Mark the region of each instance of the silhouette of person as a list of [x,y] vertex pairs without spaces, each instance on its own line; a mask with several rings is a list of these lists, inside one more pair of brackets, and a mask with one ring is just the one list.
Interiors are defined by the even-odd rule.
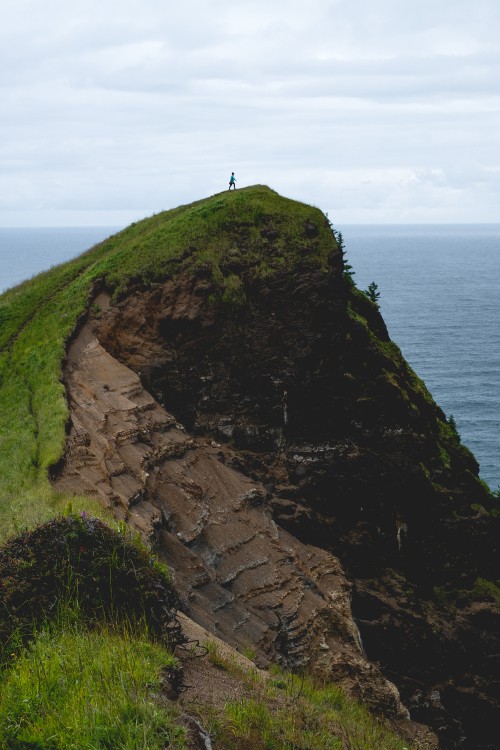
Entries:
[[234,175],[234,172],[232,172],[229,181],[229,191],[233,186],[233,189],[236,189],[236,179]]

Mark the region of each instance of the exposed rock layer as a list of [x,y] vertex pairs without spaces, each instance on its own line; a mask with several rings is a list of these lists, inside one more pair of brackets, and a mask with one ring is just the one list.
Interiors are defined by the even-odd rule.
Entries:
[[402,711],[396,692],[364,657],[349,607],[350,588],[337,557],[355,584],[354,608],[369,655],[399,687],[414,716],[439,729],[444,747],[495,748],[495,717],[499,696],[493,676],[498,669],[500,624],[494,602],[450,604],[436,599],[436,591],[470,590],[477,579],[498,577],[497,533],[489,510],[493,501],[477,479],[477,464],[449,429],[443,414],[393,346],[375,307],[344,283],[340,255],[332,253],[330,272],[305,270],[258,281],[250,279],[244,267],[232,269],[242,278],[245,304],[216,303],[217,290],[205,272],[169,280],[151,290],[136,290],[81,331],[69,352],[65,377],[72,418],[66,460],[55,484],[65,490],[94,493],[144,533],[153,536],[175,572],[177,583],[192,617],[228,641],[239,646],[258,645],[263,655],[278,655],[292,667],[310,661],[331,677],[340,678],[372,704],[398,717]]
[[[349,692],[381,712],[397,720],[407,719],[407,710],[402,706],[397,689],[366,659],[350,609],[351,589],[337,558],[318,547],[302,543],[274,523],[266,487],[228,465],[232,452],[200,438],[192,439],[178,422],[142,387],[139,377],[109,354],[98,341],[91,323],[84,326],[68,351],[66,381],[72,416],[65,463],[54,483],[59,490],[94,495],[119,518],[128,521],[153,543],[175,573],[176,588],[184,601],[184,608],[195,620],[231,644],[240,648],[257,647],[262,659],[274,658],[293,668],[309,665],[319,674],[342,683]],[[104,306],[107,300],[103,295],[99,301]]]

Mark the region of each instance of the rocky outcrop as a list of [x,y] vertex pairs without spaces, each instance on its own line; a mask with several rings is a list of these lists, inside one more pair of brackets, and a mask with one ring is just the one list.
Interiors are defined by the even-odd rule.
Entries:
[[[495,679],[500,642],[494,583],[489,595],[479,594],[480,582],[498,579],[498,526],[490,493],[479,483],[477,461],[460,443],[444,415],[392,343],[376,307],[343,277],[342,257],[333,238],[328,268],[310,263],[307,242],[314,243],[315,226],[301,234],[303,260],[291,268],[256,274],[241,248],[229,251],[216,272],[232,279],[234,294],[223,291],[210,266],[202,263],[154,285],[129,288],[118,302],[96,299],[102,313],[82,329],[69,349],[65,378],[71,415],[67,454],[54,483],[65,491],[92,493],[153,540],[174,571],[184,605],[195,620],[235,646],[257,645],[263,658],[278,658],[293,668],[306,662],[330,677],[339,678],[371,704],[395,716],[403,715],[397,692],[373,664],[397,685],[413,717],[439,730],[443,748],[493,749],[496,742],[493,714],[500,704]],[[262,256],[281,246],[280,228],[269,231],[263,219]],[[351,613],[351,582],[354,610],[364,647]]]
[[[351,587],[336,556],[316,546],[300,542],[273,521],[269,492],[262,483],[233,468],[234,453],[211,440],[189,436],[183,426],[144,389],[138,376],[104,349],[96,337],[96,321],[85,324],[69,348],[66,369],[66,385],[71,411],[71,423],[65,460],[53,482],[57,490],[67,493],[83,493],[93,495],[147,538],[174,572],[176,588],[189,615],[220,638],[241,649],[256,648],[263,664],[275,659],[290,668],[310,667],[326,678],[333,679],[376,710],[406,724],[408,710],[401,704],[397,689],[366,659],[351,611]],[[98,301],[103,308],[108,307],[108,300],[103,294]]]

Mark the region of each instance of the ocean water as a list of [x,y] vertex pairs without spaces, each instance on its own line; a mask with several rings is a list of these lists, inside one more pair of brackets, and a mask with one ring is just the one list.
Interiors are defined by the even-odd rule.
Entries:
[[[361,290],[374,280],[380,292],[379,304],[391,337],[396,342],[415,371],[424,380],[435,399],[447,415],[453,414],[463,441],[474,453],[480,464],[482,477],[495,490],[500,484],[500,225],[347,225],[334,227],[343,233],[347,257],[355,272],[354,280]],[[119,229],[111,227],[85,227],[87,228],[0,229],[0,291],[52,266],[74,257]]]
[[500,486],[500,225],[385,225],[341,226],[348,261],[355,271],[354,280],[363,291],[373,280],[378,285],[380,308],[391,337],[415,371],[425,382],[435,400],[448,416],[453,415],[463,442],[472,450],[480,464],[480,475],[494,491]]
[[118,231],[118,227],[87,227],[79,228],[75,227],[63,228],[0,228],[0,293],[6,289],[15,285],[53,266],[75,257],[89,248]]

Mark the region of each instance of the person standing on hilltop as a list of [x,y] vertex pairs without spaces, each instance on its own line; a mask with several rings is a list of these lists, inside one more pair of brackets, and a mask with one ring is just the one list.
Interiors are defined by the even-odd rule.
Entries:
[[233,189],[236,189],[236,179],[234,175],[234,172],[232,172],[229,181],[229,191],[233,186]]

